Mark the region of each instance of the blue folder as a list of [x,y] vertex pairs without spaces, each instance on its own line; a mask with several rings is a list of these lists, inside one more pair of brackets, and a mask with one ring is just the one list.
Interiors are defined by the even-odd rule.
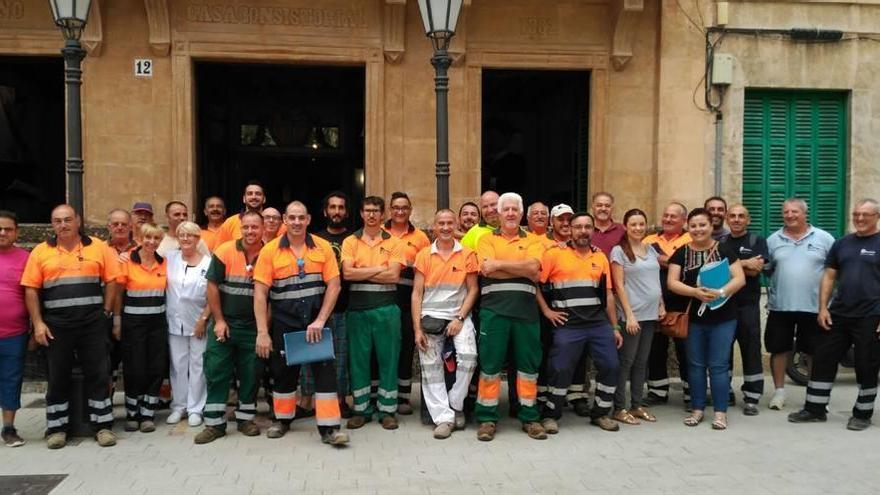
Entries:
[[[730,280],[731,276],[729,263],[726,258],[722,260],[706,264],[700,269],[698,277],[698,285],[706,288],[718,290],[725,286]],[[724,296],[707,303],[703,303],[698,313],[700,316],[706,307],[712,310],[719,308],[725,304],[728,300],[730,296]]]
[[296,331],[284,333],[284,349],[285,359],[288,366],[299,365],[336,359],[333,344],[333,337],[331,328],[326,327],[322,329],[322,337],[320,341],[316,343],[310,343],[306,341],[306,331]]

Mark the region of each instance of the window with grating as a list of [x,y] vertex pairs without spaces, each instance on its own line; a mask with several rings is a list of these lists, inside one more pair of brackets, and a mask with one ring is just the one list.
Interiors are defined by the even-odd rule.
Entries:
[[803,91],[746,90],[744,111],[742,194],[744,203],[751,213],[752,230],[766,236],[782,226],[781,203],[788,197],[799,197],[809,202],[810,222],[839,238],[846,230],[846,179],[847,93],[839,92]]

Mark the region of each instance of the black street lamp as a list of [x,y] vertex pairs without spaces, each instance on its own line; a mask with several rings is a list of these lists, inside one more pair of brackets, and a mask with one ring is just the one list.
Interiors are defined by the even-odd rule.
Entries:
[[436,136],[437,152],[435,169],[437,193],[437,208],[449,208],[449,180],[450,168],[448,156],[448,106],[447,102],[448,86],[448,80],[447,71],[452,61],[448,51],[449,44],[455,33],[456,25],[462,8],[462,0],[417,0],[426,33],[432,42],[434,55],[430,60],[435,69],[436,115]]
[[80,38],[87,22],[91,0],[49,0],[55,24],[59,27],[66,43],[61,51],[65,61],[66,111],[66,135],[67,139],[66,162],[67,184],[67,201],[83,219],[83,177],[81,106],[80,92],[82,80],[81,63],[86,54],[80,42]]

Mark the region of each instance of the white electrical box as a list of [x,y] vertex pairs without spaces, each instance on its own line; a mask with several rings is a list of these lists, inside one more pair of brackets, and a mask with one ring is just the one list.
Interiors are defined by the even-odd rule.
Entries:
[[713,85],[730,85],[733,81],[733,55],[729,54],[714,54],[712,64],[712,68],[711,81]]

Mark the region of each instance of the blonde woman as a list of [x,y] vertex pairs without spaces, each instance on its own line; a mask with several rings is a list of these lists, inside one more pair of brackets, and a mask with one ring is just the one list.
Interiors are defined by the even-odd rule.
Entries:
[[165,422],[175,425],[186,415],[190,426],[199,426],[202,422],[202,412],[207,399],[206,383],[203,371],[203,355],[206,348],[205,331],[209,314],[206,297],[207,289],[206,275],[211,258],[202,254],[198,248],[202,229],[196,224],[186,220],[177,226],[176,234],[181,248],[170,250],[167,254],[167,272],[166,309],[170,357],[170,380],[172,388],[171,413]]
[[133,250],[121,266],[121,273],[116,282],[123,288],[117,299],[115,312],[121,316],[121,345],[124,370],[126,415],[125,430],[148,433],[155,430],[154,415],[159,403],[159,393],[168,365],[168,340],[165,293],[167,276],[167,263],[156,251],[164,235],[164,230],[150,223],[138,227],[141,244]]

